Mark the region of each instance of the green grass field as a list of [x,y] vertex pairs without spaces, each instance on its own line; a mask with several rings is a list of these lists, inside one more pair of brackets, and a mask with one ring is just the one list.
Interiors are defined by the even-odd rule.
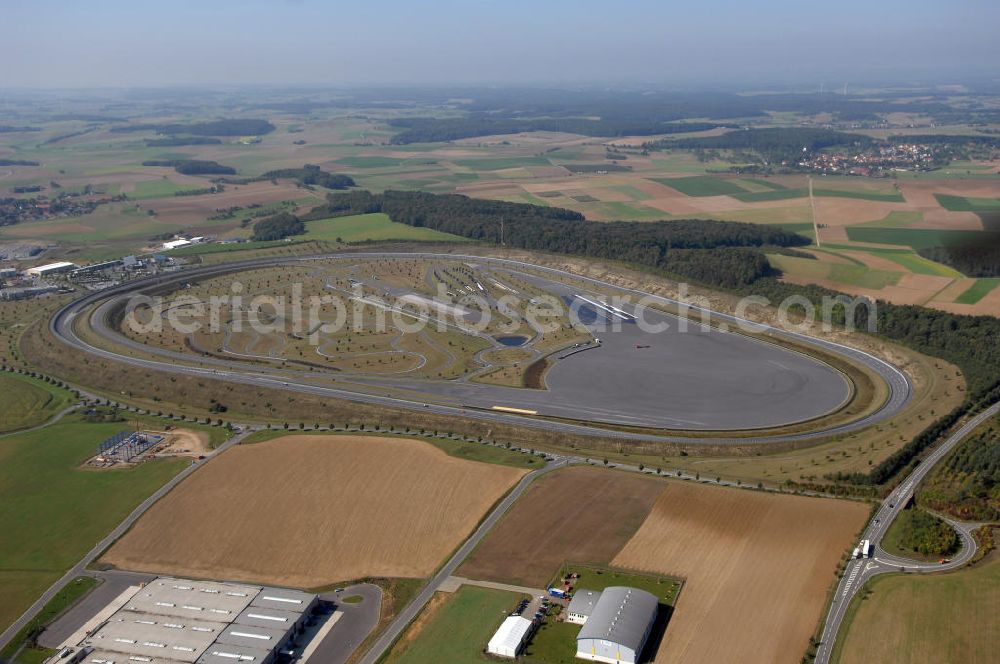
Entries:
[[123,423],[89,424],[72,415],[54,425],[35,431],[0,438],[0,502],[4,507],[0,514],[0,589],[0,627],[5,627],[28,607],[42,591],[54,582],[96,543],[119,523],[144,499],[190,462],[183,460],[158,460],[145,463],[132,469],[99,471],[83,469],[79,466],[94,453],[99,442],[123,429]]
[[851,225],[855,227],[901,228],[908,228],[914,224],[920,222],[923,218],[923,213],[919,211],[905,211],[896,210],[889,212],[884,218]]
[[695,175],[697,176],[674,178],[649,178],[654,181],[672,188],[688,196],[697,197],[727,195],[739,196],[748,192],[733,181],[706,175]]
[[832,661],[841,664],[861,664],[869,662],[884,664],[938,664],[944,662],[996,662],[1000,640],[1000,623],[997,619],[996,607],[1000,606],[1000,555],[993,553],[988,559],[973,568],[940,575],[891,575],[877,577],[865,587],[871,591],[866,599],[854,598],[847,621],[834,650]]
[[547,158],[535,155],[527,156],[519,157],[491,157],[485,156],[481,158],[458,159],[453,162],[459,166],[475,170],[490,171],[510,169],[528,166],[551,166],[552,164]]
[[420,629],[413,640],[403,637],[383,660],[384,664],[461,664],[491,661],[484,653],[488,641],[503,621],[515,607],[522,596],[516,593],[470,586],[463,586],[446,600]]
[[627,586],[647,591],[656,596],[661,604],[673,605],[676,601],[682,585],[678,580],[667,577],[647,574],[606,567],[568,564],[562,567],[552,581],[553,585],[570,572],[577,573],[579,577],[575,582],[574,590],[585,589],[603,591],[606,587],[615,586]]
[[973,305],[977,303],[996,288],[1000,286],[1000,278],[986,278],[979,279],[971,286],[960,294],[955,301],[956,303]]
[[941,194],[933,194],[941,206],[950,211],[993,212],[1000,211],[1000,198],[975,198]]
[[35,629],[49,624],[90,591],[97,585],[97,581],[94,577],[82,576],[76,578],[55,595],[27,625],[19,631],[7,646],[0,653],[0,661],[9,661],[13,664],[33,664],[43,661],[56,652],[42,647],[26,648],[18,652],[28,635]]
[[397,158],[381,156],[349,156],[336,159],[338,163],[351,167],[364,169],[393,167],[403,164],[406,160],[401,158]]
[[70,403],[71,399],[70,393],[39,380],[14,374],[2,373],[0,379],[0,434],[41,425]]
[[349,243],[353,242],[399,240],[461,242],[467,241],[464,238],[426,228],[411,226],[393,222],[384,213],[374,213],[319,220],[306,222],[307,231],[305,235],[296,237],[301,240],[334,241]]

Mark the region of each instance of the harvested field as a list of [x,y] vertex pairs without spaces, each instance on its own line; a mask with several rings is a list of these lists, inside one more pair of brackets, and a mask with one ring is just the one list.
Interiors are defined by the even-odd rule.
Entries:
[[878,662],[888,664],[936,664],[942,662],[960,662],[972,664],[995,662],[1000,644],[1000,623],[996,619],[996,608],[1000,602],[1000,556],[994,553],[989,559],[973,568],[940,575],[892,575],[875,578],[867,587],[872,594],[862,601],[855,597],[852,607],[857,609],[838,644],[839,659],[835,651],[834,660],[843,664]]
[[456,573],[467,578],[506,582],[534,587],[546,584],[566,560],[607,564],[642,524],[663,488],[662,480],[593,468],[578,467],[551,473],[535,482]]
[[677,483],[665,488],[645,523],[611,563],[617,566],[683,577],[687,579],[669,627],[656,655],[657,664],[680,662],[731,662],[771,664],[799,662],[817,625],[840,557],[863,525],[869,512],[868,505],[845,501],[778,495]]
[[482,516],[525,472],[514,468],[457,459],[424,442],[394,438],[310,435],[284,437],[257,444],[237,446],[209,463],[153,507],[105,556],[102,561],[122,568],[160,573],[251,581],[301,587],[316,587],[368,576],[397,577],[425,577],[473,530]]

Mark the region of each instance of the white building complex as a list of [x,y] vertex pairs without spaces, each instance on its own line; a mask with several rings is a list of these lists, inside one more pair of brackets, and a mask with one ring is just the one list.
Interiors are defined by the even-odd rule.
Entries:
[[568,608],[568,620],[584,623],[577,637],[577,658],[614,664],[636,664],[657,616],[658,599],[650,593],[635,588],[612,586],[599,593],[594,591],[578,590]]
[[144,586],[132,590],[131,596],[120,598],[116,611],[100,622],[77,644],[59,653],[50,661],[94,664],[122,664],[136,662],[151,664],[270,664],[299,634],[317,602],[315,595],[293,590],[236,584],[166,578],[158,578]]
[[515,658],[523,648],[532,626],[531,620],[518,616],[507,617],[488,644],[487,649],[488,653],[502,657]]

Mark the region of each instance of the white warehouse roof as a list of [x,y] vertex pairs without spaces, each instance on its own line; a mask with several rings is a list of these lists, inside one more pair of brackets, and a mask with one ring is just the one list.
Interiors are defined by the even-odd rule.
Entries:
[[69,270],[77,267],[74,263],[63,261],[30,268],[26,271],[30,274],[40,275],[55,272],[59,272]]
[[169,250],[190,245],[193,243],[189,240],[183,239],[169,241],[163,243],[162,248],[166,250]]
[[487,649],[489,653],[501,656],[515,658],[519,652],[531,627],[531,621],[519,616],[511,616],[506,619],[489,642]]

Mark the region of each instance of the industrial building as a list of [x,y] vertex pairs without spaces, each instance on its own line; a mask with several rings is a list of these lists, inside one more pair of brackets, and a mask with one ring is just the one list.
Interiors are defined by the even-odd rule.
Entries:
[[[577,658],[614,664],[635,664],[638,660],[657,616],[658,600],[654,595],[642,590],[628,587],[612,586],[599,593],[590,610],[577,637]],[[571,606],[569,610],[581,615],[589,608],[582,603],[575,608]]]
[[190,240],[184,239],[180,239],[176,240],[170,241],[162,243],[162,250],[170,250],[187,246],[193,244]]
[[74,263],[68,262],[58,262],[30,268],[26,270],[27,275],[42,277],[70,271],[77,267]]
[[523,648],[532,627],[532,621],[520,616],[512,616],[505,619],[497,631],[488,643],[487,652],[500,657],[516,658]]
[[583,589],[579,589],[574,595],[567,608],[567,622],[583,625],[592,613],[597,601],[601,597],[601,592],[597,591]]
[[318,601],[315,595],[292,590],[236,584],[166,578],[159,578],[132,591],[120,608],[56,661],[76,661],[88,664],[109,664],[119,662],[143,662],[149,664],[216,664],[238,662],[246,664],[269,664],[290,645],[302,630]]

